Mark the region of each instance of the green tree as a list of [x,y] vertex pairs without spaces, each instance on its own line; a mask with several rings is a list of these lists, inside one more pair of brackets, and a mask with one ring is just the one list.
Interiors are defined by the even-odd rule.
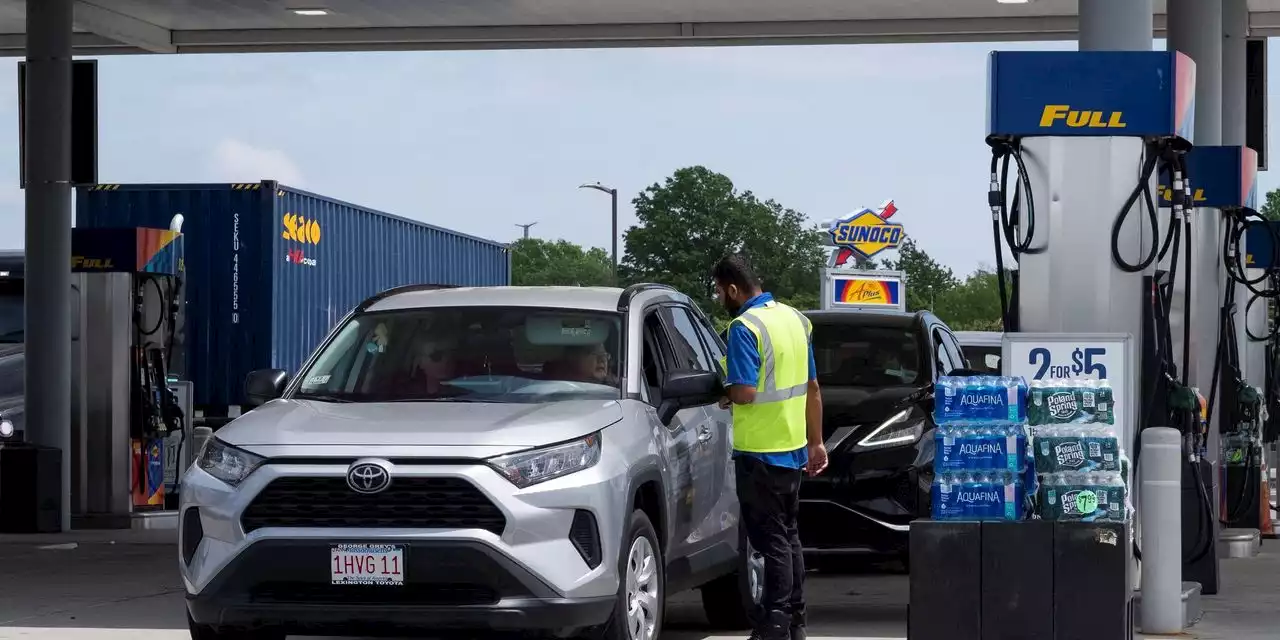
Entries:
[[1280,189],[1274,189],[1266,193],[1264,202],[1259,213],[1269,220],[1276,221],[1280,221]]
[[525,238],[512,243],[512,284],[519,286],[610,286],[613,282],[611,257],[602,249],[593,247],[585,249],[579,245],[563,240],[552,241],[535,238]]
[[934,310],[941,296],[955,288],[960,284],[951,269],[940,264],[919,247],[913,239],[908,238],[899,246],[897,258],[884,260],[884,269],[904,272],[907,306],[909,311]]
[[999,282],[995,271],[984,268],[979,268],[962,282],[939,296],[934,312],[954,330],[991,331],[1003,331],[1000,316]]
[[628,229],[624,236],[623,269],[628,282],[651,281],[669,284],[690,296],[712,315],[723,315],[712,301],[711,267],[725,255],[739,252],[747,255],[767,289],[780,299],[809,305],[816,302],[820,289],[820,272],[826,257],[817,228],[807,223],[803,215],[772,200],[761,200],[749,191],[739,192],[728,177],[700,166],[679,169],[663,183],[650,186],[633,200],[639,224]]

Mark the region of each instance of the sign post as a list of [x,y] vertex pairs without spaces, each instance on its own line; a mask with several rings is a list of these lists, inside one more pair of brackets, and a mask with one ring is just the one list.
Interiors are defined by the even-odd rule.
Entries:
[[824,310],[849,309],[887,309],[899,311],[906,311],[904,274],[899,271],[882,271],[856,270],[857,266],[885,250],[896,249],[905,238],[903,225],[888,221],[898,210],[893,201],[889,200],[876,209],[863,208],[842,218],[826,221],[825,245],[832,247],[826,270],[822,273],[822,298],[820,307]]

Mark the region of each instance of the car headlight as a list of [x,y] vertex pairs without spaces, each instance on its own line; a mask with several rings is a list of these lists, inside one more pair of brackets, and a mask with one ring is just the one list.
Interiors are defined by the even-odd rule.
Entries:
[[265,458],[225,443],[216,438],[210,438],[201,451],[197,463],[198,467],[214,477],[231,486],[237,486],[264,462]]
[[913,416],[912,409],[906,409],[896,414],[883,422],[855,446],[855,450],[864,450],[886,448],[914,443],[920,439],[924,430],[924,419],[918,416]]
[[524,488],[586,469],[595,465],[600,460],[601,446],[599,432],[584,438],[539,449],[499,456],[489,459],[488,463],[507,479],[519,488]]

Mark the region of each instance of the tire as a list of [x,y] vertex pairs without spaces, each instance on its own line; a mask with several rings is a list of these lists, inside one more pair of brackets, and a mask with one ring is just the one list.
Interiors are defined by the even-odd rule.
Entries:
[[734,631],[751,629],[762,614],[760,602],[763,594],[763,560],[742,534],[739,547],[741,551],[737,569],[733,573],[714,580],[700,588],[704,613],[711,627],[718,630]]
[[[636,510],[631,514],[626,535],[618,557],[619,588],[614,611],[609,622],[589,635],[600,640],[657,640],[661,636],[665,613],[665,563],[655,530],[646,514],[640,510]],[[629,614],[629,604],[633,594],[637,594],[641,591],[650,594],[647,599],[649,607],[639,607],[648,613],[646,619],[649,624],[642,626],[639,634],[634,633],[635,622]],[[633,588],[632,583],[638,572],[643,575],[643,567],[633,566],[632,558],[650,554],[651,575],[649,580]],[[652,627],[652,634],[645,633],[648,627]]]
[[201,625],[194,622],[188,613],[188,621],[191,640],[285,640],[286,636],[284,633],[267,629],[249,630],[228,628],[224,629],[218,628],[208,625]]

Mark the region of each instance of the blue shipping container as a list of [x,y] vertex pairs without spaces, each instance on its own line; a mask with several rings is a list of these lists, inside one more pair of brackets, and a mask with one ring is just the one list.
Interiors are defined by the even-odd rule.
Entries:
[[196,404],[211,410],[244,404],[243,380],[253,369],[278,368],[294,372],[349,310],[374,293],[399,285],[425,283],[465,286],[496,286],[510,283],[510,255],[505,244],[469,236],[265,181],[245,184],[97,185],[76,191],[76,225],[84,227],[168,227],[174,214],[183,214],[186,253],[185,314],[186,376],[194,382]]

